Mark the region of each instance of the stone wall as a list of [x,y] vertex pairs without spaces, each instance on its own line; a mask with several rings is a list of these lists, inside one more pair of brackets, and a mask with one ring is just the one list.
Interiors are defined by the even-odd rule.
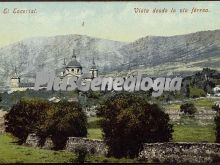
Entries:
[[40,141],[42,140],[34,133],[30,134],[29,134],[24,144],[24,145],[34,147],[39,147],[45,149],[53,149],[54,147],[53,141],[52,141],[51,137],[47,137],[44,142],[43,145],[42,145]]
[[37,135],[36,137],[36,134],[32,133],[34,134],[29,134],[24,145],[34,147],[40,147],[40,139]]
[[[216,115],[216,111],[204,109],[205,108],[200,108],[198,112],[194,115],[196,120],[209,120],[214,121],[214,119]],[[173,121],[177,121],[181,119],[181,116],[184,116],[184,113],[183,112],[175,111],[173,112],[172,110],[169,110],[165,111],[169,116],[172,122]]]
[[91,139],[78,137],[69,137],[66,144],[66,150],[70,151],[74,151],[77,147],[82,146],[86,147],[87,151],[90,153],[96,154],[99,155],[106,155],[108,151],[107,148],[107,147],[102,140],[95,139]]
[[[66,143],[65,150],[69,151],[73,151],[74,152],[76,148],[80,146],[84,146],[87,150],[90,153],[98,155],[106,155],[108,150],[107,151],[107,147],[102,140],[95,139],[91,139],[79,137],[69,137]],[[29,134],[24,145],[34,147],[40,147],[44,149],[51,149],[55,146],[54,145],[50,137],[46,138],[46,139],[43,145],[40,145],[40,139],[37,135],[33,133],[34,134]]]
[[51,137],[47,137],[45,140],[44,145],[41,147],[44,149],[53,149],[54,147],[53,141],[52,141]]
[[5,132],[5,126],[4,121],[5,123],[4,119],[4,116],[8,113],[5,111],[0,110],[0,134]]
[[[169,142],[167,143],[145,143],[142,150],[139,154],[138,159],[145,162],[162,163],[188,163],[186,162],[195,163],[208,163],[217,161],[220,162],[220,143],[199,143],[179,142],[177,143]],[[65,150],[69,151],[74,152],[77,147],[82,146],[86,148],[89,153],[99,155],[106,155],[108,151],[107,147],[102,140],[91,139],[78,137],[69,137],[66,144]],[[53,144],[51,138],[47,138],[44,145],[41,147],[39,143],[40,139],[34,134],[30,134],[27,139],[25,144],[29,146],[36,147],[40,147],[46,149],[53,149]]]
[[214,162],[218,157],[218,161],[219,161],[220,155],[220,143],[187,143],[181,142],[177,143],[173,143],[169,142],[171,143],[152,143],[144,144],[143,150],[139,153],[139,158],[140,160],[144,160],[150,162],[160,162],[187,163],[187,162],[194,163],[205,163]]

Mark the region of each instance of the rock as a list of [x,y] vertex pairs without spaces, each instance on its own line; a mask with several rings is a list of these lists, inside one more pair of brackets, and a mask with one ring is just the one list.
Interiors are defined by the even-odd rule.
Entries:
[[39,147],[40,145],[40,139],[34,132],[33,134],[29,134],[24,145],[30,146],[33,147]]
[[54,148],[54,144],[51,138],[52,137],[47,137],[49,138],[46,138],[45,142],[42,148],[45,149],[53,149]]
[[5,111],[0,110],[0,134],[5,132],[4,118],[4,116],[8,113]]
[[102,140],[92,139],[85,138],[79,137],[69,137],[67,141],[65,149],[69,151],[73,151],[74,152],[77,147],[80,146],[84,146],[86,147],[88,152],[92,154],[101,155],[106,155],[107,153],[107,147]]

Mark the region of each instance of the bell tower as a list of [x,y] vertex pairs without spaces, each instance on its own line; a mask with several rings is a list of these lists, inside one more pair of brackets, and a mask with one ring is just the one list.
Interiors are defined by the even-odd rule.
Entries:
[[11,78],[10,83],[10,87],[13,88],[19,88],[20,80],[20,78],[17,73],[16,66],[15,69],[13,76]]
[[93,67],[91,67],[89,72],[92,74],[92,78],[94,78],[98,77],[98,70],[95,64],[94,58],[93,56],[92,66]]

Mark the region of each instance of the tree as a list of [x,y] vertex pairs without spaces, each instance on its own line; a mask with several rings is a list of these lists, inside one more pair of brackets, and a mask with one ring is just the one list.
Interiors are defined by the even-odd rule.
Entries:
[[57,103],[51,103],[46,100],[31,99],[33,100],[22,100],[13,106],[5,118],[6,120],[6,132],[10,132],[19,139],[19,144],[24,143],[29,133],[37,133],[37,135],[41,137],[41,142],[43,142],[47,136],[51,136],[52,139],[55,145],[55,149],[62,149],[64,146],[68,137],[70,136],[81,137],[87,135],[87,120],[86,116],[81,107],[77,102],[71,102],[64,101]]
[[50,109],[47,113],[47,117],[45,121],[46,122],[42,122],[41,129],[39,129],[37,134],[41,137],[44,138],[50,135],[55,145],[55,149],[63,149],[66,143],[68,137],[74,136],[75,137],[86,137],[87,133],[87,119],[86,115],[83,111],[82,108],[79,103],[75,102],[72,102],[62,101],[58,103],[54,103]]
[[185,103],[181,105],[180,108],[180,112],[184,112],[184,114],[189,115],[194,115],[197,111],[197,110],[193,103]]
[[142,148],[143,143],[164,142],[170,141],[172,138],[172,133],[173,131],[172,126],[169,122],[169,118],[168,114],[164,113],[156,104],[150,104],[142,97],[129,93],[119,93],[114,96],[109,98],[99,109],[98,115],[102,117],[100,124],[104,134],[104,142],[108,145],[109,149],[109,155],[112,155],[116,157],[121,157],[126,156],[133,157],[137,156],[139,152]]
[[19,139],[19,144],[24,143],[29,133],[31,133],[35,132],[38,128],[39,124],[45,120],[45,116],[46,112],[50,105],[47,101],[42,100],[38,100],[34,99],[36,100],[22,100],[16,104],[12,106],[11,110],[6,114],[5,118],[6,122],[5,121],[6,128],[6,132],[9,132]]
[[214,120],[215,121],[216,129],[216,143],[220,143],[220,112],[218,111],[216,116]]

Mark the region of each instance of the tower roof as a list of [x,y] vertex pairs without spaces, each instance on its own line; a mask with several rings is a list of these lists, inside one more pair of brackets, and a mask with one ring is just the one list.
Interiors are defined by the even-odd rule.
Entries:
[[77,68],[82,68],[81,64],[76,60],[75,50],[73,50],[72,60],[68,63],[66,67]]

